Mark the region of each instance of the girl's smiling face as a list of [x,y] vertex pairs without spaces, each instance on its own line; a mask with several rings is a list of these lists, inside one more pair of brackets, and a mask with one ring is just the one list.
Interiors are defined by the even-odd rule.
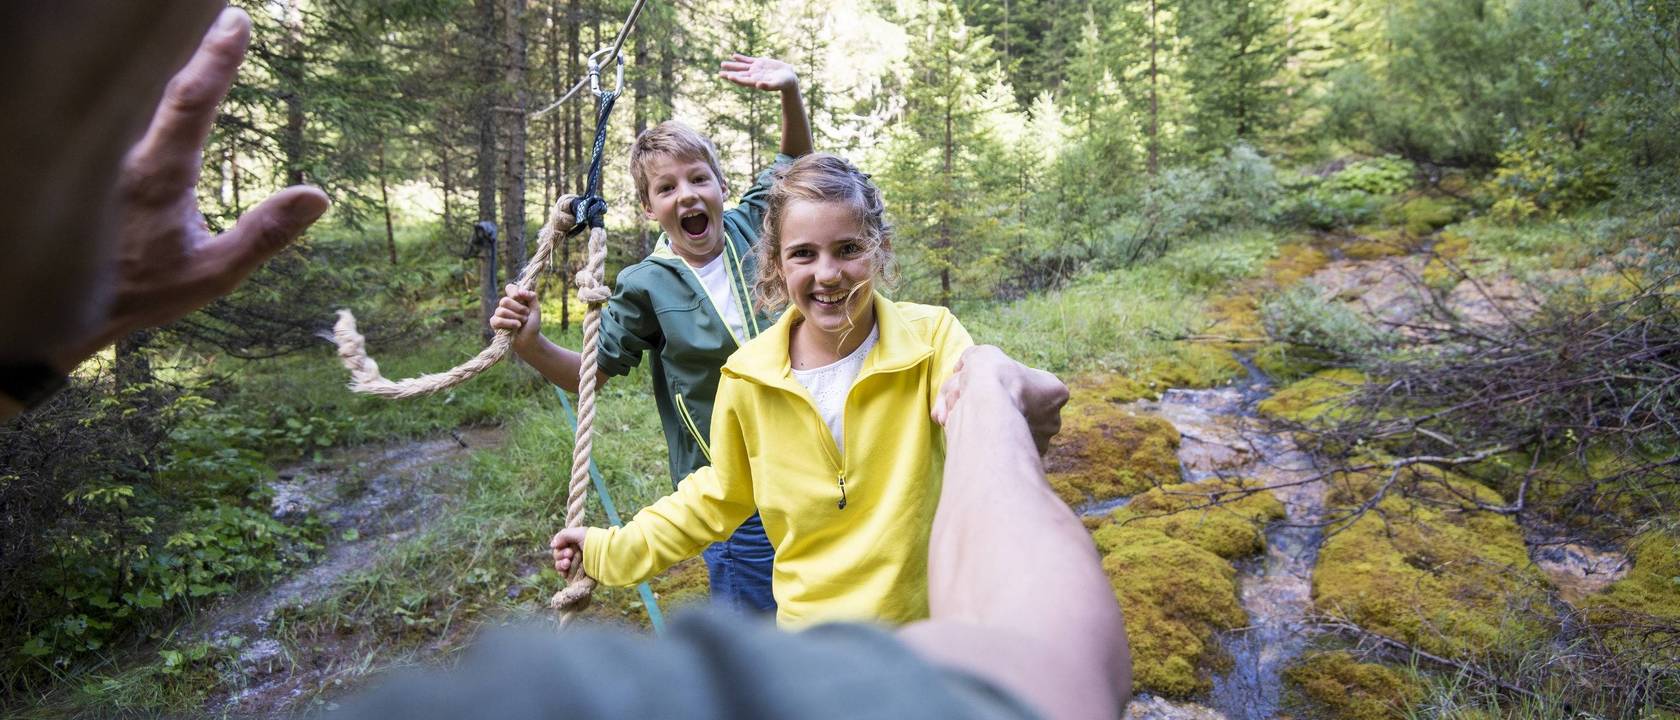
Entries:
[[779,260],[788,298],[798,309],[804,319],[802,332],[814,333],[809,339],[843,357],[863,342],[875,322],[872,286],[877,265],[875,254],[881,249],[870,242],[854,208],[843,202],[829,202],[795,199],[788,203],[781,219],[781,243]]

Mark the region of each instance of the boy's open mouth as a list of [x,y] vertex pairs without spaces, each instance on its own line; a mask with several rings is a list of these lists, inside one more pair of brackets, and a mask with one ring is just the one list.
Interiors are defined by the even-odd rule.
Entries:
[[684,232],[692,239],[698,239],[705,236],[709,228],[710,221],[708,215],[702,211],[698,211],[693,214],[681,217],[679,222]]

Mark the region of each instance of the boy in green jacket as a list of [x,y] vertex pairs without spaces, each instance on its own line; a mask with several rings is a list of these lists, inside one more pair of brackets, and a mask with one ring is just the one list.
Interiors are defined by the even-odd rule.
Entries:
[[[603,309],[599,353],[600,380],[630,372],[647,352],[651,354],[653,390],[667,444],[672,485],[710,462],[708,432],[720,368],[735,349],[773,322],[753,308],[751,290],[756,273],[755,254],[766,198],[777,167],[811,151],[813,144],[794,69],[782,61],[736,54],[722,64],[721,77],[742,86],[780,93],[782,104],[782,140],[776,165],[762,172],[734,209],[722,209],[728,186],[709,140],[675,120],[661,123],[638,136],[630,155],[631,172],[645,216],[659,224],[663,232],[652,255],[618,273],[614,294]],[[714,599],[737,609],[774,613],[776,609],[770,586],[773,551],[756,514],[729,539],[704,551]],[[490,324],[495,328],[517,330],[512,344],[517,355],[563,389],[576,391],[581,356],[542,337],[536,294],[509,285]]]

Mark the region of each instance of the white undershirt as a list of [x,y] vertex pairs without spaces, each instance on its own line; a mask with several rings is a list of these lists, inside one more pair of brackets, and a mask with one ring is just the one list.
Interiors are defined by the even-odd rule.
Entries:
[[794,369],[792,374],[809,392],[816,404],[819,413],[830,430],[837,448],[843,450],[843,416],[845,402],[849,391],[854,383],[869,352],[878,340],[878,325],[876,325],[858,348],[844,358],[826,366],[806,370]]
[[703,266],[693,269],[713,301],[715,307],[735,338],[739,342],[746,337],[745,325],[742,312],[734,293],[730,287],[730,277],[725,263],[727,252],[720,252],[717,257]]

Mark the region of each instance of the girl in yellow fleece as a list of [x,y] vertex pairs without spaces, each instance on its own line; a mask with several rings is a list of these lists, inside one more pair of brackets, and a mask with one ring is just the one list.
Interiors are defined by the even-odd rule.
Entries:
[[776,324],[736,351],[723,367],[711,428],[710,465],[685,478],[674,493],[645,508],[622,528],[578,528],[559,532],[551,542],[557,570],[565,574],[581,552],[584,571],[601,583],[618,586],[641,582],[727,536],[757,508],[775,552],[772,585],[781,626],[797,626],[831,620],[861,620],[900,624],[927,617],[927,547],[944,466],[944,435],[930,415],[940,388],[972,340],[946,308],[889,301],[875,290],[892,276],[891,234],[878,188],[849,162],[831,155],[810,154],[787,167],[771,192],[760,242],[755,300],[769,312],[787,309]]

